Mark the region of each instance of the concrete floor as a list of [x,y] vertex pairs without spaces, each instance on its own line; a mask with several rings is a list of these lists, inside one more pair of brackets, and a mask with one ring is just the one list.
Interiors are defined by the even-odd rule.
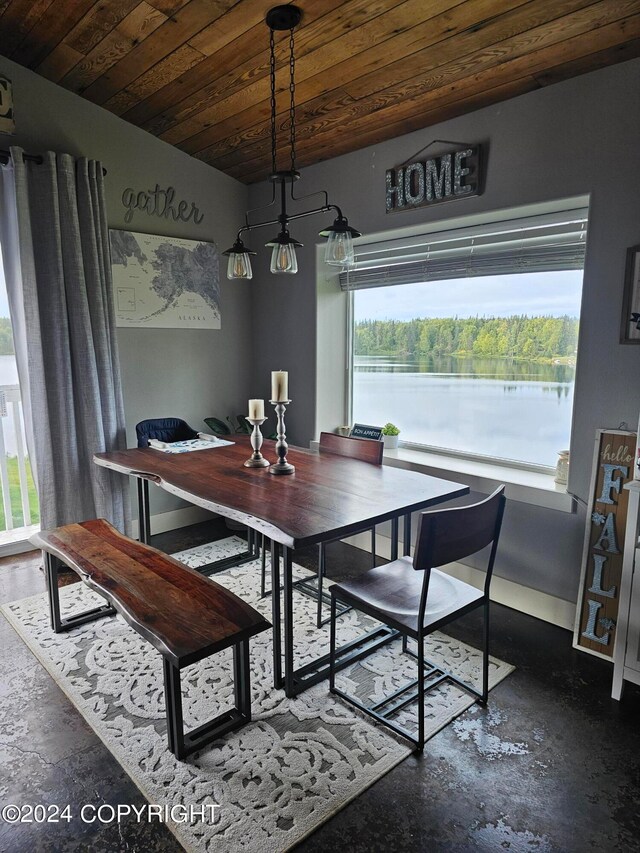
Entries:
[[[379,851],[524,851],[580,853],[587,851],[640,851],[640,689],[628,685],[622,703],[610,700],[611,665],[572,649],[570,633],[496,604],[493,608],[493,654],[514,664],[518,669],[492,692],[488,709],[473,707],[428,742],[422,756],[411,756],[297,847],[305,853],[342,849],[359,853]],[[69,804],[76,815],[83,803],[143,805],[143,796],[5,620],[0,618],[0,706],[0,804]],[[162,824],[114,823],[98,827],[76,819],[58,824],[0,824],[0,851],[121,851],[149,853],[182,849]],[[0,600],[5,603],[45,589],[38,554],[0,560]],[[154,537],[154,544],[166,551],[175,551],[230,534],[220,521]],[[330,547],[327,563],[332,579],[367,568],[363,553],[339,544]],[[450,632],[471,643],[478,643],[480,622],[472,615]],[[296,553],[296,561],[314,566],[315,553]]]

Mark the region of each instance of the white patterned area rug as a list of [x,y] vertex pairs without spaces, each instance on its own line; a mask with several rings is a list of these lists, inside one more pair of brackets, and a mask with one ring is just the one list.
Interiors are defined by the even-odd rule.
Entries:
[[[272,632],[265,632],[250,640],[253,722],[180,763],[167,749],[161,656],[117,615],[56,635],[51,632],[45,593],[3,606],[5,616],[151,803],[168,807],[218,805],[204,811],[216,819],[167,824],[187,851],[278,853],[290,849],[406,757],[412,748],[404,741],[328,693],[327,681],[316,685],[291,701],[272,686]],[[185,725],[188,730],[208,720],[233,703],[230,649],[181,671]],[[368,702],[379,699],[405,678],[415,677],[415,661],[402,653],[396,641],[340,674],[340,686]],[[297,666],[328,650],[328,626],[320,631],[315,626],[316,604],[311,598],[295,592],[295,638]],[[480,681],[481,653],[440,633],[428,639],[425,654],[434,661],[444,658],[450,669],[466,680]],[[441,685],[427,701],[426,730],[428,738],[474,703],[470,696],[452,685]],[[216,579],[270,617],[270,599],[259,600],[259,560],[216,575]],[[236,536],[180,553],[174,556],[195,567],[244,550],[245,544]],[[95,606],[97,596],[82,584],[72,584],[59,590],[63,615]],[[338,619],[338,644],[351,640],[376,624],[352,610]],[[494,686],[513,670],[512,666],[492,659],[489,683]],[[412,726],[410,706],[397,717],[400,724]],[[297,577],[308,573],[296,566]]]

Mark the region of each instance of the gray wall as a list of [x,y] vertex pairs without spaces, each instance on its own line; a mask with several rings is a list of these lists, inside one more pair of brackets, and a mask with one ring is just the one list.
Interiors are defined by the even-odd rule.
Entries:
[[[107,170],[106,186],[109,227],[215,242],[221,251],[232,244],[247,205],[247,187],[73,94],[6,59],[0,58],[0,72],[12,79],[18,133],[12,137],[0,134],[0,147],[19,145],[29,152],[60,151],[100,160]],[[245,410],[249,392],[251,289],[247,283],[226,281],[226,258],[221,258],[222,330],[118,329],[118,334],[129,445],[135,444],[135,423],[148,417],[182,416],[197,429],[205,429],[203,418],[210,415],[222,416]],[[175,186],[177,199],[193,200],[204,217],[200,224],[176,222],[136,211],[130,224],[125,224],[121,195],[128,186],[142,191],[156,186]],[[153,509],[154,513],[184,505],[174,497],[153,489]]]
[[[570,489],[583,499],[587,498],[595,429],[616,427],[624,420],[635,429],[640,408],[639,349],[618,344],[626,248],[640,241],[640,171],[637,167],[640,132],[640,60],[634,60],[507,101],[454,120],[304,169],[299,195],[327,188],[332,201],[340,205],[352,224],[366,234],[454,217],[587,194],[591,199],[572,442]],[[268,274],[268,251],[263,249],[255,270],[253,300],[256,363],[289,369],[292,404],[286,420],[291,441],[303,444],[314,438],[316,419],[316,376],[325,369],[321,353],[316,357],[317,306],[315,248],[324,219],[319,216],[297,222],[291,233],[306,245],[299,255],[300,273],[294,278]],[[576,599],[580,565],[584,511],[571,515],[514,503],[507,510],[502,547],[496,571],[504,577],[569,600]],[[484,195],[438,207],[402,212],[389,217],[385,213],[385,170],[407,160],[434,138],[484,143],[489,151]],[[268,199],[270,188],[259,184],[249,192],[252,208]]]

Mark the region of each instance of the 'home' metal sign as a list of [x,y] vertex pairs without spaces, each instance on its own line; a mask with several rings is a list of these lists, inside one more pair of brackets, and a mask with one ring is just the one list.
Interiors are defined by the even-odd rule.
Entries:
[[451,150],[436,157],[406,164],[386,171],[386,212],[422,207],[448,200],[472,196],[481,194],[481,149],[479,145]]

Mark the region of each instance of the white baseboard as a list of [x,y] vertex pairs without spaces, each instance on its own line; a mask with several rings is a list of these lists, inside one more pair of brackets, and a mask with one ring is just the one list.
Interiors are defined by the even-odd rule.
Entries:
[[[573,632],[576,604],[502,578],[494,574],[491,585],[491,600]],[[460,563],[454,563],[442,568],[445,572],[478,588],[482,588],[484,581],[484,572]],[[350,544],[368,552],[370,551],[370,534],[365,532],[344,540]],[[376,551],[380,556],[390,559],[391,538],[377,534],[376,539]]]
[[[194,506],[189,506],[177,510],[151,515],[151,534],[153,535],[181,528],[217,517],[212,513],[202,508]],[[133,538],[137,538],[139,529],[137,520],[132,520],[132,534]]]

